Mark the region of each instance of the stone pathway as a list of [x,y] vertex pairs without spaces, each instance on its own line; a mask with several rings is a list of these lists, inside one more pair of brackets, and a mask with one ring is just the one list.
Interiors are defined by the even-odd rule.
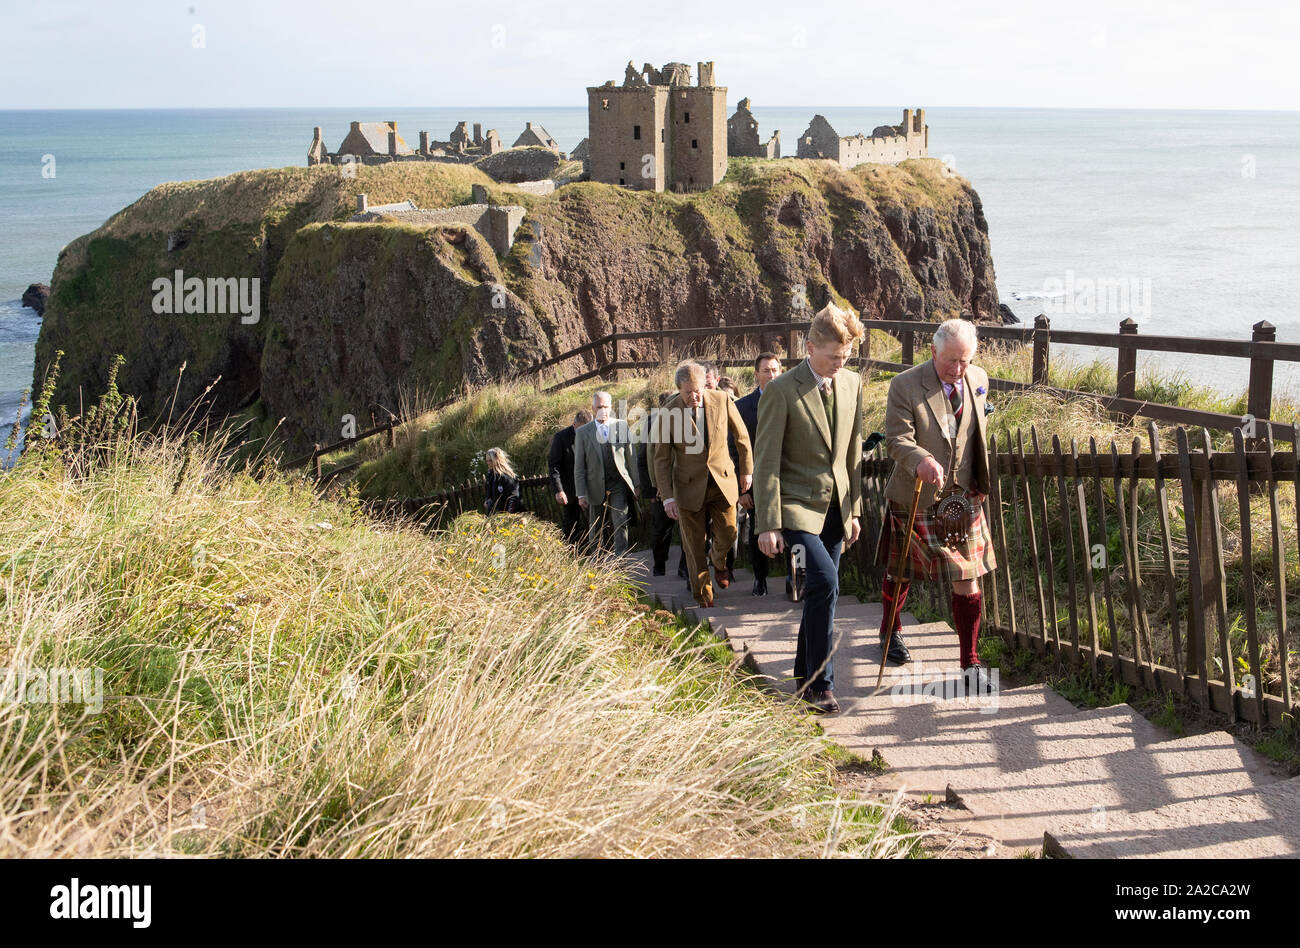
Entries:
[[[820,718],[828,737],[865,758],[878,749],[890,768],[873,786],[884,792],[900,788],[915,801],[943,801],[950,792],[958,797],[943,818],[952,831],[988,837],[990,855],[1013,857],[1029,851],[1076,857],[1180,856],[1251,857],[1300,856],[1300,779],[1223,731],[1176,738],[1125,704],[1082,711],[1044,685],[1000,689],[995,696],[961,696],[956,633],[945,623],[919,623],[907,612],[901,620],[913,661],[904,667],[888,666],[878,693],[880,604],[841,598],[836,613],[835,691],[842,713]],[[672,549],[669,576],[651,577],[649,553],[640,554],[635,568],[641,585],[667,608],[707,620],[777,688],[790,694],[796,634],[802,605],[786,601],[782,576],[769,582],[773,595],[752,597],[753,575],[739,569],[733,586],[718,593],[713,609],[699,609],[675,571],[679,549]]]

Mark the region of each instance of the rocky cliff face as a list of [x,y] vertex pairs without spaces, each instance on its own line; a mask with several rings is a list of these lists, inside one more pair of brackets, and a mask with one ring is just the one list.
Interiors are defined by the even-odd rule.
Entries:
[[300,230],[286,251],[271,291],[272,322],[261,362],[261,392],[266,409],[275,419],[284,418],[282,432],[296,449],[341,439],[346,414],[356,419],[356,432],[369,427],[372,409],[382,419],[402,408],[403,395],[437,394],[463,379],[484,383],[512,367],[536,363],[549,355],[546,335],[533,313],[504,284],[492,248],[474,230],[462,227],[432,228],[360,223],[313,225]]
[[[898,167],[866,166],[846,173],[829,162],[733,160],[729,179],[706,193],[685,196],[635,193],[591,183],[570,185],[532,208],[506,268],[514,287],[554,329],[554,348],[559,352],[613,331],[801,320],[829,300],[846,303],[870,319],[940,319],[968,312],[981,319],[1000,318],[986,224],[977,193],[963,179],[947,175],[938,160],[909,161]],[[630,351],[651,358],[654,343],[631,343]],[[753,346],[777,344],[783,335],[753,340]]]
[[[930,159],[844,171],[826,161],[733,159],[728,179],[705,193],[686,195],[636,193],[592,182],[569,185],[542,199],[499,184],[472,167],[419,162],[363,167],[352,180],[329,168],[267,170],[156,189],[93,233],[69,245],[60,257],[37,351],[37,381],[57,348],[67,352],[56,402],[77,406],[77,393],[98,394],[113,353],[126,355],[118,386],[140,397],[143,414],[166,412],[185,362],[177,404],[183,407],[221,375],[208,400],[219,416],[252,403],[268,428],[281,420],[292,451],[336,440],[348,413],[364,428],[373,404],[397,410],[403,394],[435,397],[579,346],[608,332],[802,319],[829,300],[847,303],[869,318],[940,318],[968,311],[978,318],[999,318],[993,266],[980,200],[969,184]],[[467,202],[472,184],[485,184],[494,202],[523,204],[528,212],[511,253],[500,262],[475,232],[462,226],[421,228],[399,223],[344,224],[363,190],[372,205],[410,199],[423,208]],[[255,324],[230,314],[157,314],[152,282],[179,269],[187,276],[260,279],[262,312]],[[655,357],[654,343],[628,344],[622,357]],[[732,352],[774,345],[784,336],[747,339]],[[595,362],[594,354],[563,367],[571,373]]]

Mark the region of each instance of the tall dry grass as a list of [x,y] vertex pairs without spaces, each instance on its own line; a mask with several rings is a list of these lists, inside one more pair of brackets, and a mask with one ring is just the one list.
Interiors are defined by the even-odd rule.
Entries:
[[300,479],[226,471],[219,446],[137,438],[74,477],[54,452],[36,453],[0,477],[0,666],[104,668],[104,702],[98,715],[79,705],[0,702],[0,855],[409,856],[897,856],[912,853],[917,836],[900,833],[897,804],[881,808],[838,795],[827,750],[814,725],[715,660],[716,646],[638,603],[617,563],[575,560],[552,527],[523,517],[463,518],[447,533],[431,536],[409,524],[376,524],[361,514],[355,495],[323,501]]

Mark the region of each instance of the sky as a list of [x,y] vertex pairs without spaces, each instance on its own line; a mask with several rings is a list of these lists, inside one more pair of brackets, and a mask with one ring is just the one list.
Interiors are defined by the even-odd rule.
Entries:
[[717,82],[766,106],[914,103],[930,106],[1291,110],[1300,107],[1300,6],[1289,2],[1129,0],[1069,4],[1039,0],[1002,0],[995,5],[939,0],[917,3],[853,0],[819,3],[778,0],[711,6],[703,2],[444,2],[440,0],[179,0],[0,0],[0,37],[4,38],[0,109],[424,106],[585,106],[585,87],[621,79],[628,63],[716,62]]

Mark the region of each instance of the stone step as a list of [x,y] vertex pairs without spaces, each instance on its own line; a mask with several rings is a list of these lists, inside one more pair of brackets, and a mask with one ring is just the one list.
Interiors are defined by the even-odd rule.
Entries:
[[1300,857],[1300,778],[1293,777],[1234,793],[1203,795],[1150,809],[1127,812],[1106,811],[1064,823],[1049,834],[1049,844],[1057,853],[1084,858],[1143,858],[1160,857],[1241,858]]
[[[880,689],[876,685],[882,651],[876,637],[882,616],[880,604],[841,600],[836,611],[835,691],[842,714],[819,719],[828,737],[866,758],[878,749],[891,767],[876,785],[938,800],[955,793],[964,814],[963,829],[992,837],[998,856],[1039,850],[1046,838],[1056,852],[1078,856],[1234,854],[1294,855],[1300,838],[1300,786],[1278,766],[1222,731],[1177,738],[1125,705],[1082,711],[1043,684],[998,690],[990,696],[966,695],[959,667],[956,633],[945,623],[920,623],[904,612],[903,633],[914,660],[906,666],[887,666]],[[738,583],[719,593],[714,609],[696,611],[739,651],[749,655],[774,686],[788,693],[801,606],[782,596],[752,597],[745,575],[738,571]],[[676,601],[693,604],[683,582],[676,576],[652,578]]]

